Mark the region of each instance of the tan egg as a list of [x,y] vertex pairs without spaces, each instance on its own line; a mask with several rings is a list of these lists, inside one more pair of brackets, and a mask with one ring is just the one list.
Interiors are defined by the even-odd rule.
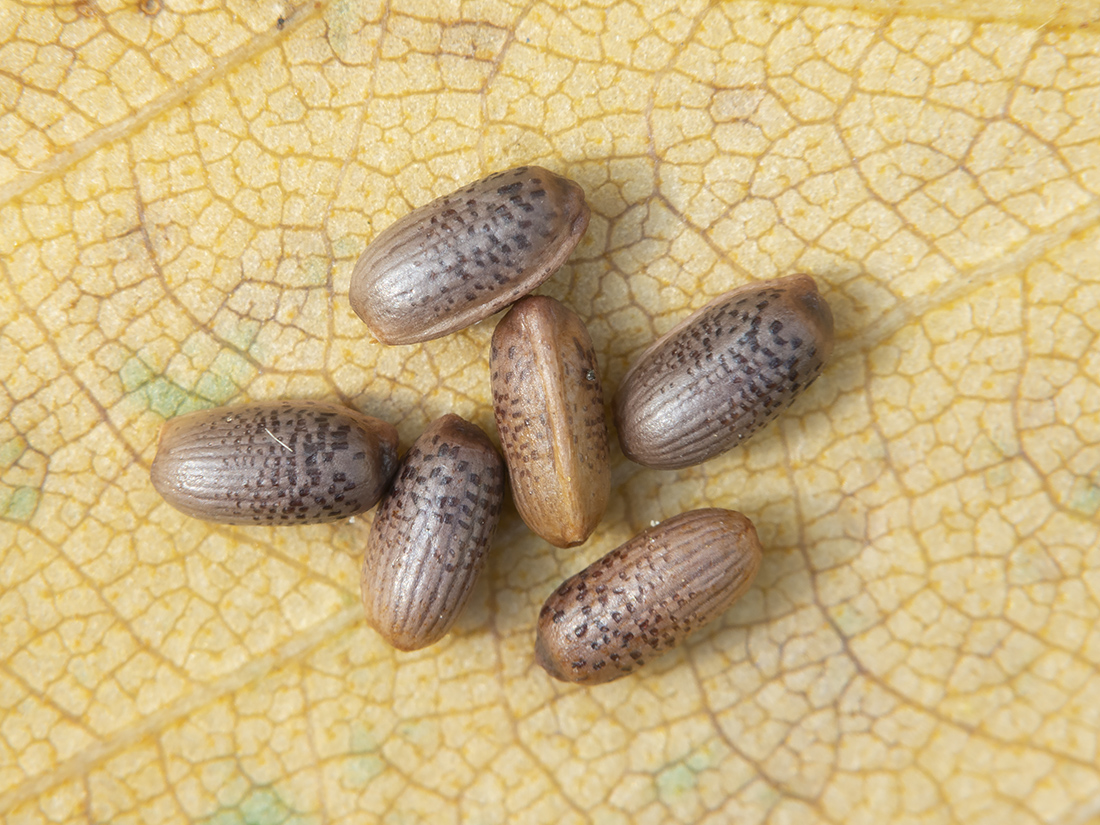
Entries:
[[168,503],[188,515],[208,521],[237,524],[291,525],[335,521],[363,512],[377,503],[397,467],[398,432],[391,424],[333,404],[309,400],[265,402],[197,411],[165,422],[151,470],[152,485]]
[[410,449],[402,461],[394,485],[381,502],[370,533],[361,575],[361,590],[368,623],[392,645],[400,650],[414,650],[429,646],[445,636],[466,605],[483,565],[500,516],[504,489],[504,464],[483,430],[455,415],[446,415],[433,422]]
[[703,509],[685,512],[643,532],[567,580],[546,599],[537,621],[536,661],[555,679],[588,685],[599,684],[623,677],[682,642],[687,635],[718,617],[751,586],[763,554],[753,523],[740,513],[719,509]]
[[521,299],[498,324],[491,343],[490,370],[496,422],[517,508],[527,525],[542,538],[562,548],[583,543],[600,522],[609,500],[610,480],[608,437],[597,361],[589,333],[578,316],[553,298],[535,296]]
[[771,421],[817,378],[834,346],[833,314],[809,275],[797,275],[740,287],[715,299],[663,336],[640,356],[624,377],[615,398],[614,415],[623,454],[639,464],[656,469],[676,469],[698,464],[732,449]]
[[539,286],[565,263],[587,229],[590,213],[581,188],[572,181],[532,165],[499,172],[411,212],[381,232],[358,259],[352,274],[349,293],[351,306],[379,340],[387,344],[409,344],[441,337],[483,320]]

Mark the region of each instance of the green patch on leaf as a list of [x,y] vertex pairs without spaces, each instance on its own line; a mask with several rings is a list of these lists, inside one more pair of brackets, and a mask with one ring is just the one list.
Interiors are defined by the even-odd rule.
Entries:
[[22,486],[13,489],[0,486],[0,518],[11,521],[24,522],[29,522],[37,508],[40,498],[40,491],[32,487]]
[[214,360],[209,369],[199,380],[196,389],[198,395],[216,405],[225,404],[236,395],[256,377],[256,368],[239,354],[228,350],[222,350]]
[[353,724],[350,730],[349,745],[351,753],[374,753],[379,749],[380,743],[374,735],[368,728],[361,724]]
[[177,415],[187,407],[194,409],[209,406],[209,403],[195,403],[198,398],[167,379],[156,376],[152,370],[137,358],[130,358],[119,372],[119,377],[127,394],[137,399],[145,406],[166,419]]
[[696,793],[700,774],[718,767],[729,750],[718,739],[712,739],[694,750],[684,758],[662,770],[656,777],[656,790],[658,798],[666,805],[673,805],[682,797]]
[[199,380],[196,386],[196,394],[216,405],[223,404],[239,392],[238,386],[228,377],[211,373],[206,373]]
[[222,336],[225,342],[243,352],[249,351],[258,336],[261,326],[259,321],[248,319],[243,319],[227,326],[227,332]]
[[316,256],[311,256],[304,261],[302,265],[302,278],[301,285],[306,286],[323,286],[327,283],[329,274],[329,263],[323,258]]
[[23,454],[27,447],[27,443],[22,436],[17,436],[0,445],[0,469],[6,470],[15,464]]
[[344,760],[344,776],[349,786],[362,788],[385,770],[386,763],[377,753],[381,744],[371,730],[361,724],[353,724],[350,729],[349,750],[352,756]]
[[265,789],[252,792],[241,804],[240,809],[245,825],[276,825],[285,821],[291,812],[272,791]]
[[712,739],[692,752],[683,762],[694,772],[698,773],[716,767],[724,757],[726,748],[718,740]]
[[256,369],[248,360],[232,350],[223,350],[215,357],[209,369],[200,376],[193,390],[189,390],[155,372],[137,357],[130,358],[118,372],[125,392],[140,400],[142,404],[165,419],[196,410],[225,404],[240,393],[241,389],[255,378]]
[[697,774],[686,763],[679,763],[659,773],[657,777],[657,787],[659,799],[667,805],[674,803],[677,799],[693,790],[697,782]]
[[141,360],[132,356],[122,367],[118,373],[125,392],[132,393],[144,386],[153,378],[153,372]]
[[287,822],[292,813],[285,803],[269,788],[258,788],[249,793],[236,809],[223,809],[205,820],[205,825],[282,825]]
[[1094,516],[1100,509],[1100,486],[1082,478],[1076,481],[1070,494],[1069,505],[1073,510],[1087,516]]
[[188,393],[175,384],[163,378],[156,378],[144,388],[145,399],[150,409],[165,418],[170,418],[179,413],[189,397]]
[[373,779],[383,773],[386,767],[386,762],[380,757],[373,755],[368,755],[345,759],[344,777],[349,787],[365,788]]
[[333,241],[332,245],[334,255],[337,260],[343,259],[356,258],[362,252],[363,246],[363,241],[351,236],[346,236]]

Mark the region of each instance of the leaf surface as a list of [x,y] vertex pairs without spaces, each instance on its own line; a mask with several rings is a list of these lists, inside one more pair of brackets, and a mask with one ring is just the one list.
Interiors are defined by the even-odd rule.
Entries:
[[[84,1],[4,5],[0,20],[0,814],[6,822],[322,823],[337,822],[1088,823],[1100,812],[1100,632],[1100,274],[1100,41],[1092,4],[947,2],[849,8],[753,3],[359,2]],[[567,266],[539,290],[571,305],[590,326],[609,398],[633,357],[692,310],[741,283],[802,271],[814,274],[837,316],[838,351],[810,392],[741,450],[677,474],[642,470],[615,453],[608,517],[582,548],[552,549],[507,511],[486,574],[452,636],[427,651],[399,655],[364,625],[357,574],[370,519],[284,530],[211,526],[176,513],[150,487],[149,470],[161,422],[192,409],[249,400],[310,397],[342,402],[397,424],[406,448],[433,418],[454,411],[493,433],[487,359],[494,318],[451,337],[408,348],[377,345],[346,302],[351,267],[371,236],[414,207],[493,171],[524,163],[540,163],[583,184],[593,211],[589,232]],[[554,683],[532,661],[533,631],[540,603],[561,580],[655,521],[704,505],[736,508],[754,520],[767,551],[756,586],[716,624],[638,674],[593,690]]]

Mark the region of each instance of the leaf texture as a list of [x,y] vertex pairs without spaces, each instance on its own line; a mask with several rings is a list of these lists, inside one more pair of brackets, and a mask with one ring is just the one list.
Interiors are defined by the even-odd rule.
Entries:
[[[957,2],[853,9],[751,2],[296,2],[82,0],[9,3],[0,8],[0,815],[5,822],[858,823],[1092,823],[1100,810],[1100,630],[1100,38],[1090,4]],[[441,341],[391,349],[374,343],[346,300],[351,269],[369,238],[417,206],[494,171],[525,162],[577,179],[593,212],[588,233],[564,269],[539,289],[577,310],[591,332],[609,399],[634,356],[689,313],[733,286],[801,271],[813,274],[835,313],[838,348],[812,389],[742,449],[678,473],[641,470],[613,450],[612,496],[604,522],[584,546],[558,551],[530,534],[510,508],[469,608],[443,643],[415,654],[397,654],[364,624],[357,577],[371,519],[287,529],[207,525],[178,514],[154,493],[148,475],[162,421],[190,410],[252,400],[317,397],[394,422],[406,448],[433,418],[453,411],[493,433],[488,354],[495,317]],[[633,676],[592,690],[552,682],[533,661],[538,606],[561,581],[650,524],[689,509],[714,506],[745,512],[766,548],[756,585],[714,625]]]

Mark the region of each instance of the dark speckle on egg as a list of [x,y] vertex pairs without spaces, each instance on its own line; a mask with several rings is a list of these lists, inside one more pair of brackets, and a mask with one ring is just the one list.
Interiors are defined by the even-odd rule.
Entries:
[[688,635],[719,616],[751,586],[763,554],[753,522],[738,512],[714,508],[688,511],[648,529],[565,581],[546,599],[538,619],[535,649],[536,661],[555,679],[591,685],[623,677],[682,642]]
[[586,231],[590,213],[582,190],[575,182],[533,165],[502,171],[414,210],[381,232],[370,244],[354,266],[349,292],[350,305],[383,344],[408,344],[437,338],[471,325],[509,305],[541,284],[562,266]]
[[402,650],[421,649],[441,639],[450,629],[468,601],[483,566],[499,519],[504,492],[505,474],[503,461],[482,429],[450,413],[434,421],[407,452],[391,490],[383,497],[373,522],[362,567],[361,590],[368,623],[392,645]]
[[819,375],[832,349],[834,337],[832,313],[810,276],[798,275],[746,286],[720,296],[674,328],[644,352],[625,375],[615,398],[614,413],[623,454],[640,464],[657,469],[676,469],[704,462],[742,443],[786,409]]
[[209,521],[237,524],[291,525],[336,521],[364,511],[377,504],[396,468],[398,435],[393,425],[337,405],[311,400],[265,402],[197,411],[169,420],[163,427],[151,472],[152,484],[165,500],[186,514]]

